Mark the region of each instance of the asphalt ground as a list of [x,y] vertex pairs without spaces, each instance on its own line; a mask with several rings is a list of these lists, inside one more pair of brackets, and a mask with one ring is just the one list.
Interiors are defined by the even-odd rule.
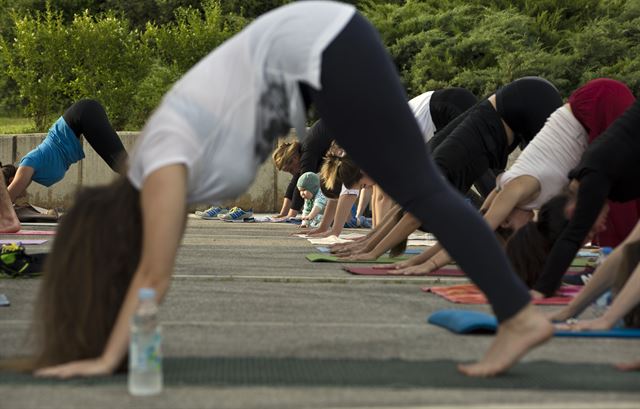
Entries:
[[[304,239],[289,236],[299,228],[288,224],[229,223],[190,219],[174,272],[174,279],[162,309],[165,390],[157,397],[135,398],[128,395],[125,375],[88,380],[44,381],[25,376],[0,373],[0,408],[288,408],[417,408],[421,407],[578,408],[640,408],[640,373],[621,373],[612,368],[611,363],[640,359],[640,340],[573,338],[556,338],[529,354],[507,374],[493,379],[470,379],[455,372],[455,363],[479,359],[493,338],[489,336],[458,336],[424,322],[429,314],[443,308],[466,308],[489,311],[487,306],[457,306],[419,289],[426,284],[440,285],[467,282],[460,278],[363,277],[347,275],[337,263],[310,263],[303,256],[316,249]],[[0,308],[0,359],[29,352],[28,331],[40,279],[10,280],[0,280],[0,291],[10,299],[12,306]],[[47,244],[29,247],[29,252],[47,251],[54,237],[50,236]]]

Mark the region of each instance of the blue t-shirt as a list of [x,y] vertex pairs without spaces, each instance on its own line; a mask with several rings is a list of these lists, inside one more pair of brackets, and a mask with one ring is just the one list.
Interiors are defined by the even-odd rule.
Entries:
[[34,169],[32,180],[44,186],[48,187],[56,183],[62,179],[72,163],[77,162],[85,157],[82,147],[78,138],[73,131],[67,124],[63,117],[60,117],[49,130],[47,136],[42,143],[23,157],[18,166],[28,166]]

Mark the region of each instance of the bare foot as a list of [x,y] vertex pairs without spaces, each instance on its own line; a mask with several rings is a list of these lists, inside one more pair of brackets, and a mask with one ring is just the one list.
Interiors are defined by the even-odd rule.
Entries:
[[10,233],[19,231],[21,226],[19,221],[15,215],[14,213],[13,217],[9,218],[0,218],[0,233]]
[[506,371],[512,366],[525,354],[530,350],[549,339],[553,334],[553,326],[542,314],[534,309],[533,305],[529,304],[514,316],[499,325],[495,340],[481,361],[467,365],[458,365],[458,369],[467,376],[485,377],[494,376]]
[[617,369],[624,371],[633,371],[640,370],[640,361],[635,361],[637,362],[629,363],[620,363],[615,365]]

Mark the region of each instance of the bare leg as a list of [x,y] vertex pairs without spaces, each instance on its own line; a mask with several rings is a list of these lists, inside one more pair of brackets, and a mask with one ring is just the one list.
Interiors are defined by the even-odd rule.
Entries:
[[394,205],[394,201],[387,195],[385,193],[378,185],[374,185],[372,201],[375,205],[372,214],[373,218],[372,222],[374,228],[383,220],[385,216]]
[[498,328],[496,338],[483,358],[478,362],[467,365],[459,365],[458,369],[463,373],[470,376],[487,377],[496,375],[505,371],[515,364],[521,357],[533,348],[549,339],[553,334],[553,325],[530,304],[509,319],[502,322]]
[[4,179],[0,177],[0,232],[15,232],[20,230],[20,223],[14,210],[11,199],[7,190]]

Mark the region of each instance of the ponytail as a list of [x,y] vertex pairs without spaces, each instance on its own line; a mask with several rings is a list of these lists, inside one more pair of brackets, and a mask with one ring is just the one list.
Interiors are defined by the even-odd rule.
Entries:
[[336,189],[337,186],[344,185],[348,188],[351,188],[358,183],[364,175],[362,171],[348,155],[340,157],[332,155],[327,155],[324,160],[320,173],[326,187],[330,190]]

